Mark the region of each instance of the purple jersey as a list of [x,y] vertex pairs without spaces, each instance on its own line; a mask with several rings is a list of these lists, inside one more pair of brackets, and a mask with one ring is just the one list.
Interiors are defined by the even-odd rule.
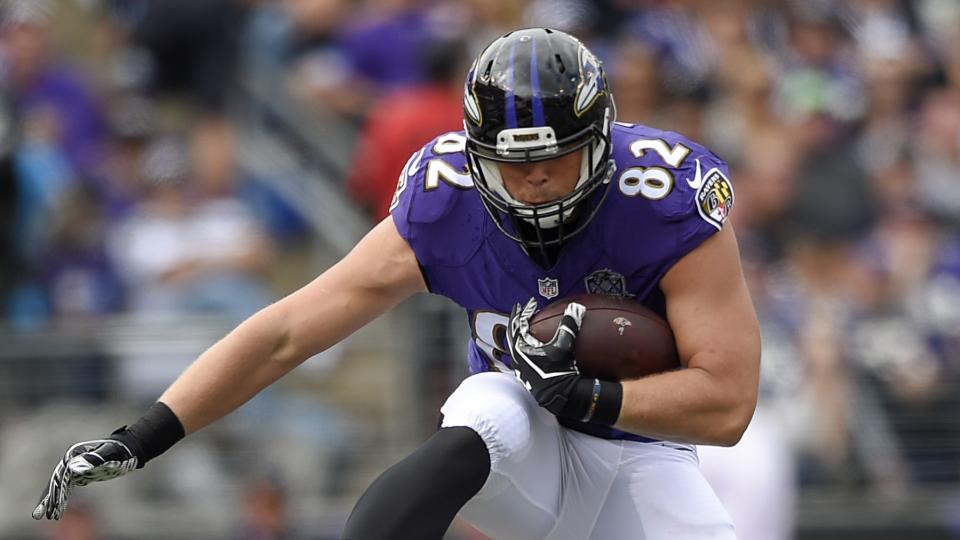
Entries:
[[[401,174],[391,210],[397,230],[414,251],[430,292],[448,297],[467,310],[474,338],[469,349],[470,373],[495,370],[512,371],[506,344],[506,327],[512,307],[534,296],[542,307],[559,298],[584,293],[611,294],[633,298],[664,315],[663,296],[657,284],[673,264],[722,227],[734,200],[726,164],[710,151],[680,135],[640,125],[615,123],[611,131],[612,155],[616,166],[608,196],[590,224],[562,247],[553,268],[543,269],[514,242],[501,233],[484,209],[467,170],[463,132],[451,132],[434,139],[411,157]],[[568,427],[606,438],[649,439],[611,429],[564,421]]]

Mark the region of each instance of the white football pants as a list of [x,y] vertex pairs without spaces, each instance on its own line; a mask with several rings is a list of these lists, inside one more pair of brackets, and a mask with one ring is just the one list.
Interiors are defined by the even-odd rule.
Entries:
[[474,429],[486,443],[491,458],[491,472],[481,491],[463,507],[459,515],[489,537],[499,540],[667,540],[736,539],[731,519],[700,472],[694,447],[667,443],[647,443],[602,439],[561,427],[553,415],[538,405],[531,395],[512,375],[504,373],[482,373],[466,378],[442,406],[443,427],[465,426]]

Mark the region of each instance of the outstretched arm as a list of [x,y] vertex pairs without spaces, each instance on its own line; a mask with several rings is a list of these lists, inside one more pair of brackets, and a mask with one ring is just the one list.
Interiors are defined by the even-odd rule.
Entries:
[[63,515],[71,488],[92,482],[112,479],[144,464],[167,449],[178,440],[231,412],[309,357],[326,349],[415,292],[426,290],[414,253],[388,217],[374,228],[345,258],[306,286],[255,314],[199,357],[168,389],[148,412],[133,425],[119,429],[106,438],[81,442],[70,446],[56,467],[33,513],[34,519],[58,519]]

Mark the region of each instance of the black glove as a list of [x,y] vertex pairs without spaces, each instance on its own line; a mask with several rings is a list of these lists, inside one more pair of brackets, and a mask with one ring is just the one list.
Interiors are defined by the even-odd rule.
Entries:
[[135,423],[129,427],[124,426],[113,432],[108,438],[79,442],[70,447],[55,468],[32,514],[33,519],[60,519],[65,511],[70,490],[75,486],[84,486],[92,482],[110,480],[137,468],[141,468],[151,459],[159,455],[185,436],[184,428],[174,413],[164,404],[158,401]]
[[541,342],[529,333],[530,321],[537,308],[536,300],[532,297],[522,309],[518,303],[514,308],[510,318],[508,344],[513,362],[516,376],[532,394],[539,404],[557,416],[583,422],[611,425],[615,423],[619,415],[622,399],[622,387],[619,383],[598,380],[581,376],[573,350],[586,309],[583,305],[571,302],[567,305],[556,332],[548,343]]
[[70,447],[56,467],[32,515],[33,519],[60,519],[65,511],[70,490],[75,486],[84,486],[92,482],[110,480],[142,466],[144,459],[138,443],[126,431],[125,427],[113,433],[110,438],[80,442]]
[[571,303],[567,306],[557,330],[550,342],[542,343],[529,333],[529,323],[537,307],[536,299],[531,298],[523,309],[518,303],[514,308],[509,321],[509,348],[517,377],[533,395],[539,404],[556,415],[562,415],[572,389],[581,378],[573,352],[573,347],[586,308],[581,304]]

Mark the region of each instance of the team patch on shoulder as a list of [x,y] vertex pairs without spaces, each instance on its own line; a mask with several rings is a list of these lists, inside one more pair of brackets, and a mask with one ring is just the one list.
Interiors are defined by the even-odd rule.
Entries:
[[696,199],[698,211],[703,219],[718,229],[722,229],[722,224],[727,218],[734,203],[734,193],[731,184],[725,175],[717,168],[712,168],[705,176],[696,194]]

